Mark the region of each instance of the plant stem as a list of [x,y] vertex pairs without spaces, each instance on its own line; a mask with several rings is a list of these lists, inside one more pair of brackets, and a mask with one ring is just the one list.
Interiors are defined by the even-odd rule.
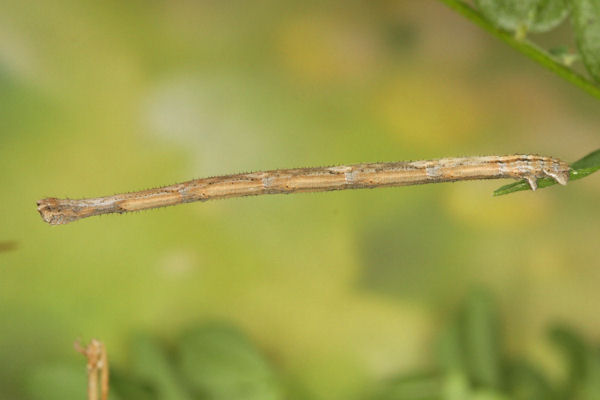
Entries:
[[101,373],[100,392],[101,396],[100,400],[108,400],[109,388],[109,379],[108,360],[104,344],[96,339],[92,339],[89,345],[84,348],[77,340],[74,344],[75,350],[84,355],[87,360],[88,386],[88,400],[98,400],[98,372],[100,369]]
[[574,84],[596,98],[600,99],[600,87],[596,86],[593,82],[559,62],[544,50],[526,39],[517,39],[511,33],[499,29],[490,22],[475,9],[469,5],[460,0],[438,0],[489,32],[512,47],[566,80]]

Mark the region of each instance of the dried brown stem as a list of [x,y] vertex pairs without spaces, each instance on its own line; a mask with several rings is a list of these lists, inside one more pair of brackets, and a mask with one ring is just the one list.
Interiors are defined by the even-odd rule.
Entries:
[[98,373],[100,370],[100,395],[101,400],[108,400],[109,386],[109,369],[107,355],[105,347],[102,342],[95,339],[92,339],[89,345],[83,348],[77,340],[74,345],[76,350],[82,354],[87,358],[88,390],[88,400],[98,400]]

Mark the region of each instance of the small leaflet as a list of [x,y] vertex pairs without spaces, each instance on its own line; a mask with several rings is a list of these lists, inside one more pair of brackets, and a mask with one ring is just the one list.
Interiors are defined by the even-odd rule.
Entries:
[[600,82],[600,0],[573,0],[573,9],[572,22],[576,37],[578,46],[583,62],[590,74],[596,81]]
[[569,5],[568,0],[475,0],[475,4],[487,18],[501,28],[513,32],[517,32],[518,35],[523,35],[527,32],[546,32],[556,27],[566,18],[569,13]]

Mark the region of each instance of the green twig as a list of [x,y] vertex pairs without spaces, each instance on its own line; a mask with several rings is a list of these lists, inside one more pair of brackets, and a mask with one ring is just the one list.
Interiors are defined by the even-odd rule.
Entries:
[[469,5],[460,0],[438,0],[489,32],[493,35],[546,68],[560,76],[564,79],[574,84],[596,98],[600,99],[600,87],[596,86],[593,82],[559,62],[547,52],[526,39],[518,39],[512,34],[496,27],[475,9]]

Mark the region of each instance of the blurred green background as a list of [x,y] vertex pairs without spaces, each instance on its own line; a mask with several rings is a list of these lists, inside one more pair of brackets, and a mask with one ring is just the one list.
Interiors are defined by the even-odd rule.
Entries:
[[[154,187],[199,177],[253,170],[469,155],[532,152],[573,161],[598,147],[599,103],[512,50],[437,2],[431,1],[113,1],[96,2],[0,0],[0,242],[14,242],[16,247],[0,254],[0,399],[33,399],[63,379],[66,394],[71,379],[65,365],[79,366],[79,384],[85,385],[84,359],[72,350],[73,340],[97,338],[106,342],[111,362],[125,376],[136,368],[135,348],[157,339],[167,349],[182,343],[184,332],[199,323],[223,341],[241,334],[262,361],[246,365],[260,377],[265,362],[282,392],[255,398],[357,399],[395,375],[436,368],[435,343],[472,287],[485,287],[502,317],[503,352],[522,355],[558,381],[566,374],[559,357],[544,338],[548,325],[565,322],[590,342],[600,342],[600,259],[598,251],[600,186],[597,175],[569,186],[493,198],[490,193],[504,182],[477,182],[286,196],[279,195],[192,204],[122,216],[102,216],[55,228],[44,224],[34,208],[36,200],[45,197],[89,197]],[[534,38],[547,46],[573,45],[568,28]],[[147,381],[171,375],[165,370]],[[185,398],[171,392],[164,399]]]

